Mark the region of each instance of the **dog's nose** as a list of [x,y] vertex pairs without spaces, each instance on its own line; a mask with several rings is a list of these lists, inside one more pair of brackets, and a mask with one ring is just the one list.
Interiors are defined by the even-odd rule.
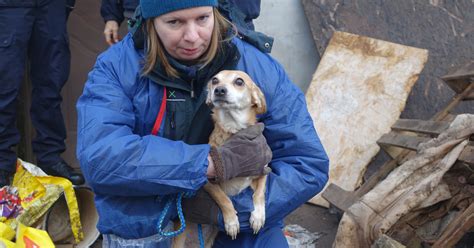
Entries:
[[215,96],[219,96],[221,97],[226,95],[227,91],[227,89],[225,87],[221,86],[217,87],[216,87],[214,91]]

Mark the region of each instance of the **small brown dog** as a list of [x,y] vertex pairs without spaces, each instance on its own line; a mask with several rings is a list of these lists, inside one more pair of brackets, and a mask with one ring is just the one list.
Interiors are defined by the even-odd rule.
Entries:
[[[208,94],[206,103],[211,106],[213,112],[212,116],[215,124],[215,127],[210,137],[209,144],[212,146],[218,146],[222,144],[232,135],[243,129],[257,123],[256,115],[266,112],[266,102],[263,93],[253,81],[245,72],[225,70],[214,76],[208,84]],[[251,226],[256,234],[263,226],[265,222],[265,191],[267,175],[258,177],[242,177],[236,178],[217,184],[208,183],[203,187],[211,196],[220,208],[222,212],[226,231],[228,235],[235,239],[240,229],[237,213],[229,197],[238,194],[249,186],[254,190],[253,199],[254,209],[251,214],[250,221]],[[218,231],[217,227],[213,227],[209,233],[204,239],[206,242],[206,247],[211,247],[214,240],[217,235]],[[173,247],[184,247],[188,228],[173,241]],[[195,229],[196,224],[187,224],[189,228]]]

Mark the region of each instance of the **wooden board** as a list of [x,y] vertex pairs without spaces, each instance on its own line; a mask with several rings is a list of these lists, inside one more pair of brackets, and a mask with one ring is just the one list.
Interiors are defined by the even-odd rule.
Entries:
[[392,132],[387,134],[382,135],[382,137],[376,142],[381,146],[393,146],[397,147],[404,148],[416,151],[419,144],[427,141],[431,139],[432,138],[426,137],[412,136],[408,135],[398,134]]
[[399,119],[391,128],[392,130],[403,131],[408,131],[427,134],[434,134],[438,135],[449,127],[450,122],[446,121],[427,121],[423,120],[405,119]]
[[[384,41],[342,32],[335,32],[323,56],[306,94],[308,108],[322,142],[330,159],[330,181],[345,190],[352,191],[359,186],[367,165],[380,149],[376,142],[384,133],[388,133],[391,127],[398,119],[410,91],[427,60],[428,54],[426,50],[405,46]],[[314,198],[309,202],[323,206],[330,205],[319,196]]]
[[[471,61],[471,62],[460,68],[454,72],[450,74],[443,76],[442,78],[449,86],[452,90],[459,94],[463,92],[466,87],[470,84],[474,82],[474,61]],[[469,100],[474,100],[474,90],[471,94],[466,97]]]
[[441,236],[432,247],[435,248],[454,247],[462,237],[474,227],[474,204],[471,204],[470,206],[456,217],[456,219],[449,223],[444,231]]

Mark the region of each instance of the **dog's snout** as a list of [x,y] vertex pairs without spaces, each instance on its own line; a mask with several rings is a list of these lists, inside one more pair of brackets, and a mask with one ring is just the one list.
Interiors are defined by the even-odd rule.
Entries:
[[214,91],[214,94],[217,96],[221,96],[221,97],[226,95],[227,94],[227,90],[226,87],[220,86],[218,87],[216,87]]

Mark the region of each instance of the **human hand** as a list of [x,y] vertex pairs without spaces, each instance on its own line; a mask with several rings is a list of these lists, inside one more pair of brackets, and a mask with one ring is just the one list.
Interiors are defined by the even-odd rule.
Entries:
[[266,165],[272,160],[272,152],[267,143],[265,138],[262,133],[264,128],[264,123],[257,123],[257,124],[249,127],[238,132],[232,136],[222,145],[218,147],[212,147],[211,150],[210,155],[214,163],[214,167],[216,172],[216,181],[218,182],[228,180],[235,177],[258,176],[268,173]]
[[208,224],[217,225],[218,221],[218,216],[219,208],[215,201],[211,197],[204,189],[200,189],[194,197],[188,198],[183,198],[182,205],[184,215],[186,220],[194,223],[203,224]]
[[118,32],[119,28],[119,24],[114,20],[110,20],[105,23],[104,33],[105,39],[105,41],[110,45],[112,45],[120,41],[120,38]]
[[214,163],[210,155],[208,155],[208,165],[207,172],[206,174],[209,179],[214,179],[216,176],[215,168]]

